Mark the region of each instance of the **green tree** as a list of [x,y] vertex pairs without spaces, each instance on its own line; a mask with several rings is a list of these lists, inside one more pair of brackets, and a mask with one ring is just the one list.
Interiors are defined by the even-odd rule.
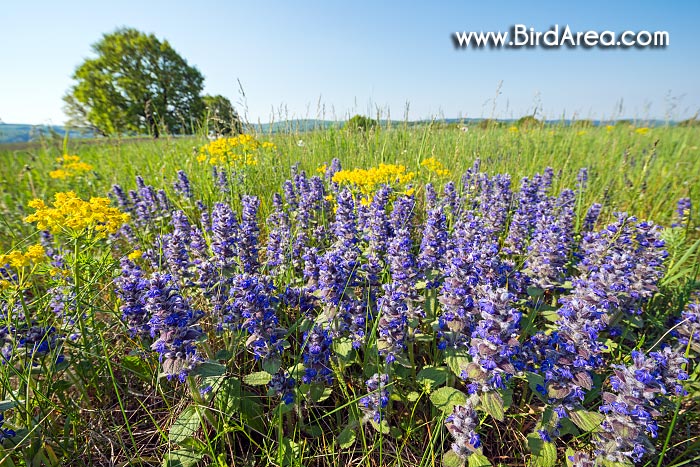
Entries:
[[230,100],[224,96],[218,95],[213,96],[206,95],[202,97],[205,109],[205,117],[207,126],[209,130],[217,135],[234,135],[242,133],[242,123],[240,117],[234,108]]
[[544,123],[531,115],[522,117],[516,121],[515,126],[522,128],[533,128],[542,127]]
[[377,120],[372,119],[368,117],[361,115],[355,115],[347,121],[346,126],[349,130],[354,131],[367,131],[376,128],[378,124]]
[[75,70],[73,78],[76,82],[64,97],[67,112],[73,124],[88,127],[104,135],[122,134],[128,132],[140,133],[148,132],[155,137],[159,136],[161,127],[171,134],[190,133],[195,122],[199,122],[204,108],[201,96],[204,78],[197,68],[189,65],[170,45],[167,40],[161,41],[152,34],[146,34],[132,28],[124,28],[103,36],[101,40],[91,46],[97,58],[88,58]]

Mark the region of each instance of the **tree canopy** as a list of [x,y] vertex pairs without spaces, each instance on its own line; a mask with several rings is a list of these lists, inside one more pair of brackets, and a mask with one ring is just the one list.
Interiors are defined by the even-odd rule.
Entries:
[[72,123],[88,127],[104,135],[148,132],[156,138],[160,133],[161,128],[172,134],[190,133],[201,120],[205,108],[201,95],[204,78],[200,72],[177,53],[166,40],[161,41],[152,34],[146,34],[131,28],[123,28],[103,36],[101,40],[91,47],[97,57],[87,59],[74,71],[73,78],[76,82],[69,90],[64,99],[67,111]]
[[234,108],[230,100],[222,95],[204,95],[203,100],[206,112],[206,121],[209,132],[218,135],[233,135],[242,133],[242,123],[240,117]]

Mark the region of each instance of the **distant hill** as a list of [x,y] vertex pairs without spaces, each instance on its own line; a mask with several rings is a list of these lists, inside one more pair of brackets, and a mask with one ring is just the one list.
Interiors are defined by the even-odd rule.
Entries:
[[[11,143],[24,143],[38,140],[49,136],[53,133],[63,137],[66,132],[65,127],[57,125],[44,125],[12,124],[0,123],[0,144]],[[333,127],[340,128],[344,125],[345,121],[310,119],[294,119],[268,123],[249,123],[248,127],[257,133],[301,133],[309,131],[328,129]],[[446,118],[447,119],[421,120],[405,122],[401,120],[381,120],[380,125],[384,127],[389,126],[400,126],[405,124],[409,126],[423,125],[433,121],[437,123],[452,124],[462,123],[468,126],[475,124],[484,119],[478,118],[468,118],[464,119]],[[75,130],[69,130],[70,139],[89,138],[95,137],[94,133]],[[651,127],[663,125],[667,123],[661,120],[639,121],[640,124]],[[610,123],[609,121],[591,120],[592,125],[597,126]],[[546,124],[561,124],[562,120],[546,120]],[[501,119],[497,121],[507,123],[515,123],[515,119]],[[564,120],[564,124],[571,124],[572,120]],[[675,125],[676,121],[670,124]]]
[[[61,137],[65,136],[66,130],[63,126],[53,125],[52,126],[46,125],[12,124],[0,123],[0,144],[5,143],[22,143],[35,141],[41,138],[50,136],[52,133],[57,134]],[[93,137],[92,133],[81,132],[74,130],[69,130],[69,138],[78,138]]]

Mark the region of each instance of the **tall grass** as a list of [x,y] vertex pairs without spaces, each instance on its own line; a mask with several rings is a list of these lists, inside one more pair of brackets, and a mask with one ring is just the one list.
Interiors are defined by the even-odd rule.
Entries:
[[[479,157],[487,173],[509,173],[515,181],[550,167],[561,174],[554,189],[574,185],[577,171],[586,166],[592,175],[587,201],[603,202],[606,214],[620,210],[664,223],[671,219],[676,201],[681,197],[697,197],[700,192],[700,131],[695,128],[664,127],[652,128],[647,132],[623,125],[582,129],[566,126],[556,126],[515,131],[509,128],[472,129],[464,133],[454,126],[435,123],[417,127],[399,126],[370,132],[349,132],[341,128],[303,133],[262,135],[280,148],[275,156],[261,161],[247,176],[245,191],[254,194],[277,192],[294,164],[310,173],[336,156],[347,167],[370,167],[382,162],[405,164],[409,170],[415,170],[423,159],[434,156],[449,168],[454,177],[458,177]],[[45,141],[40,145],[8,152],[0,149],[0,214],[3,218],[5,238],[22,239],[25,228],[20,220],[28,200],[37,197],[45,198],[53,192],[71,188],[86,196],[104,195],[113,184],[118,183],[127,188],[133,188],[135,175],[141,175],[150,183],[171,189],[164,181],[172,181],[176,170],[185,170],[199,189],[212,189],[210,166],[196,162],[196,149],[207,141],[203,138],[166,138],[157,140],[69,141],[67,150],[96,167],[95,176],[83,179],[76,185],[74,180],[60,184],[48,177],[48,172],[55,167],[55,158],[63,154],[63,141]],[[263,214],[267,213],[268,197],[263,197]]]

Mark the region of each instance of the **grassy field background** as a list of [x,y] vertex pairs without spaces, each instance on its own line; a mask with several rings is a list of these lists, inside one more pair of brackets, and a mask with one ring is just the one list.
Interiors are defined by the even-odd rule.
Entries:
[[[672,217],[677,200],[682,197],[696,198],[700,192],[700,129],[668,126],[652,128],[624,125],[582,128],[561,125],[527,129],[514,126],[501,128],[460,130],[458,126],[435,123],[417,127],[396,125],[392,128],[366,132],[351,132],[341,128],[293,134],[279,133],[257,136],[262,140],[274,142],[279,147],[276,154],[247,169],[246,185],[241,191],[262,196],[262,214],[267,215],[271,193],[280,191],[282,182],[289,177],[291,166],[298,163],[300,169],[314,175],[317,168],[335,158],[340,160],[344,168],[366,168],[382,163],[404,164],[409,171],[418,169],[422,160],[434,156],[450,170],[449,179],[456,181],[479,158],[483,170],[490,174],[509,173],[516,188],[521,178],[552,167],[557,175],[554,191],[574,186],[578,170],[586,166],[590,174],[589,202],[603,202],[605,215],[620,210],[644,218],[667,224]],[[197,149],[208,141],[204,138],[164,138],[150,139],[94,141],[76,140],[47,140],[24,149],[0,150],[0,208],[4,221],[4,245],[22,239],[25,227],[21,221],[27,201],[36,197],[45,199],[57,191],[72,189],[83,196],[104,196],[115,182],[127,189],[135,187],[134,176],[140,175],[150,184],[168,190],[177,170],[184,170],[197,188],[214,195],[210,165],[196,161]],[[56,166],[55,158],[64,153],[64,145],[68,152],[95,166],[94,175],[80,180],[58,181],[50,178],[47,173]]]

